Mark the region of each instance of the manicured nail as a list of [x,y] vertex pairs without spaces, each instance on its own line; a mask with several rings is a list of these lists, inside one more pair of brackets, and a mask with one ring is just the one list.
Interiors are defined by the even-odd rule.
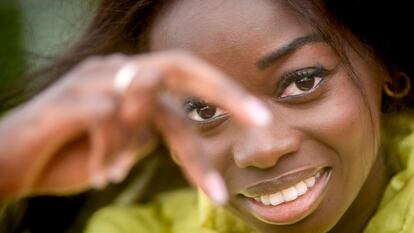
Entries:
[[130,152],[123,152],[119,157],[118,161],[113,165],[109,169],[108,174],[108,178],[111,182],[118,183],[119,183],[125,178],[129,171],[132,162],[132,156],[129,155]]
[[125,173],[121,166],[113,166],[108,172],[108,178],[111,182],[115,183],[119,183],[124,179],[125,175]]
[[254,98],[250,98],[244,101],[246,111],[249,115],[251,122],[259,126],[264,126],[268,125],[271,121],[272,119],[272,115],[270,111],[265,105],[258,100]]
[[107,180],[105,175],[101,173],[98,173],[93,176],[91,180],[91,184],[92,188],[99,190],[102,190],[107,184]]
[[206,188],[209,190],[206,190],[212,201],[218,205],[223,205],[227,202],[228,198],[228,195],[226,187],[223,180],[220,175],[216,172],[212,171],[214,172],[209,172],[206,176],[205,180]]

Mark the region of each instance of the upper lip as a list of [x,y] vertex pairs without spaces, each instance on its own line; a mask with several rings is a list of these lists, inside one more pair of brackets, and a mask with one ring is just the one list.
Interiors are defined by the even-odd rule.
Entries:
[[282,175],[265,180],[259,182],[246,188],[238,193],[242,195],[248,197],[256,197],[270,194],[275,193],[292,186],[303,180],[304,180],[313,176],[324,169],[324,167],[313,167],[311,168],[307,168],[293,171],[282,174]]

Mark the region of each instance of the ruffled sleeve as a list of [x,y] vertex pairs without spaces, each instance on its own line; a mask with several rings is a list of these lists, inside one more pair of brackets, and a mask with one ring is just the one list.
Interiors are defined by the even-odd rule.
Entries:
[[212,205],[205,195],[192,189],[182,189],[164,193],[157,197],[151,203],[128,206],[111,206],[101,209],[92,216],[84,233],[184,233],[254,233],[245,223],[234,216],[226,210]]
[[409,233],[414,232],[414,120],[412,116],[399,116],[391,121],[393,130],[402,133],[403,136],[394,136],[385,139],[388,140],[393,144],[390,154],[391,156],[395,156],[399,159],[400,169],[393,177],[387,187],[382,200],[377,211],[368,224],[364,232],[365,233]]

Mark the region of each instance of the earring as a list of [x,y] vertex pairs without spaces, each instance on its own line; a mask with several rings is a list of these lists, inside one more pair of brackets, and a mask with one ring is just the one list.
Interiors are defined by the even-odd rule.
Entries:
[[[395,80],[388,80],[385,84],[384,82],[383,88],[384,92],[389,96],[393,98],[399,99],[404,97],[409,94],[411,87],[410,77],[406,74],[404,72],[400,72]],[[400,82],[402,81],[403,83]]]

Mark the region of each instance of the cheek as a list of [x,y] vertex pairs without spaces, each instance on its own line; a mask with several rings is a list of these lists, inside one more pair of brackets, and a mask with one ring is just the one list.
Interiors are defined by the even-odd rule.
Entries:
[[202,137],[201,144],[200,146],[205,153],[205,155],[214,167],[223,175],[228,168],[233,162],[233,158],[231,155],[231,149],[234,142],[235,137],[236,133],[233,131],[236,129],[230,126],[231,122],[225,122],[226,126],[224,128],[226,128],[217,134],[205,137]]
[[[304,115],[301,116],[307,121],[307,125],[302,125],[303,129],[315,140],[333,151],[332,156],[335,156],[332,161],[338,161],[334,165],[336,175],[342,179],[344,186],[351,185],[355,187],[361,186],[368,174],[372,165],[376,158],[378,133],[377,114],[370,109],[378,108],[365,102],[360,90],[353,84],[349,77],[342,75],[338,75],[334,80],[330,80],[332,84],[328,91],[321,101]],[[353,190],[351,188],[346,190]]]

